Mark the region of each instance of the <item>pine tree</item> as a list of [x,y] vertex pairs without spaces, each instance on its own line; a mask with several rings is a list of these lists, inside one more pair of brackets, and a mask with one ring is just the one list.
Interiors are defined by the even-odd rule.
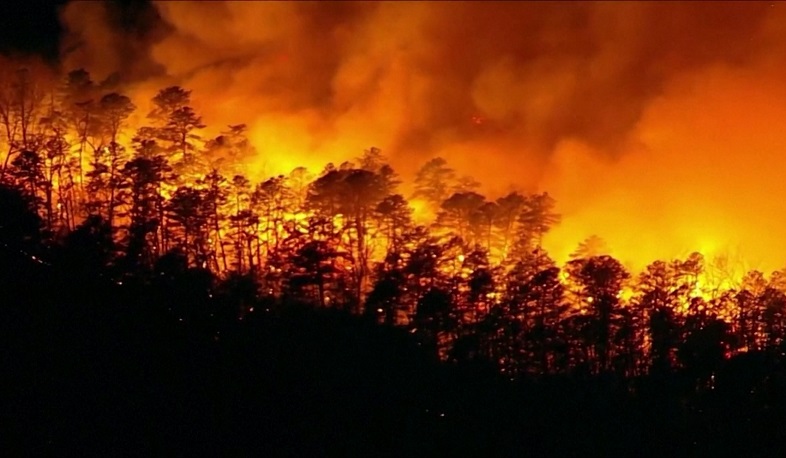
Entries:
[[165,252],[161,235],[163,223],[162,218],[162,211],[164,203],[162,192],[163,183],[171,173],[171,168],[164,157],[160,155],[149,155],[150,151],[142,147],[133,159],[124,165],[121,172],[129,194],[129,220],[128,235],[126,243],[125,263],[128,270],[133,271],[141,267],[148,269],[152,268],[155,260]]
[[591,346],[597,359],[595,366],[595,371],[609,371],[613,351],[613,342],[614,334],[619,328],[620,307],[619,296],[624,281],[629,278],[629,274],[619,261],[609,256],[601,256],[582,260],[575,260],[568,263],[567,268],[570,276],[578,280],[581,288],[581,297],[592,319],[591,326]]
[[441,203],[440,210],[437,216],[436,227],[456,236],[469,243],[474,243],[473,230],[474,223],[478,220],[476,216],[478,212],[485,203],[485,197],[479,194],[472,192],[467,192],[463,193],[456,193]]
[[211,208],[206,204],[206,191],[188,186],[180,186],[175,192],[167,204],[168,219],[172,222],[179,238],[179,246],[186,255],[189,265],[205,268],[211,260],[212,254],[209,248],[208,223]]
[[437,157],[429,161],[420,168],[416,175],[414,183],[415,191],[412,197],[414,199],[421,199],[432,205],[433,208],[438,208],[444,201],[450,197],[455,181],[455,171],[449,167],[443,158]]
[[526,202],[525,198],[518,193],[514,192],[502,197],[498,198],[495,202],[497,206],[497,214],[494,220],[494,225],[499,233],[501,249],[500,259],[505,262],[508,258],[512,249],[515,238],[517,219],[523,208]]
[[201,118],[191,106],[191,91],[186,90],[179,86],[171,86],[159,91],[152,101],[154,108],[147,116],[154,124],[152,132],[155,137],[164,147],[168,155],[167,157],[181,177],[195,178],[203,167],[198,157],[192,153],[197,146],[193,143],[201,139],[195,132],[205,127]]
[[111,93],[100,98],[99,109],[100,122],[106,131],[109,144],[105,147],[108,154],[107,164],[108,168],[108,183],[109,191],[107,221],[110,227],[114,227],[114,222],[116,210],[122,203],[117,197],[122,181],[119,176],[119,170],[121,166],[127,159],[125,155],[125,149],[119,142],[119,136],[125,121],[135,109],[129,98],[121,94]]

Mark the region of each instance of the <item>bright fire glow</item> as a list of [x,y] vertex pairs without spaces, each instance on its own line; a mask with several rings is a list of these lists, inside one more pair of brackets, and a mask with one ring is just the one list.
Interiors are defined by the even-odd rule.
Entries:
[[[443,156],[460,173],[480,180],[487,198],[495,198],[515,189],[525,191],[546,190],[555,198],[563,221],[544,237],[544,248],[561,264],[581,241],[594,234],[606,240],[610,253],[635,271],[658,259],[682,258],[697,250],[710,260],[739,254],[745,265],[735,265],[733,277],[715,281],[727,289],[752,267],[768,272],[786,265],[786,249],[780,239],[784,220],[782,179],[786,174],[786,134],[779,120],[786,119],[786,47],[782,38],[786,15],[783,5],[641,3],[564,5],[509,3],[494,4],[402,3],[155,2],[154,7],[168,28],[155,38],[134,38],[110,24],[103,3],[72,2],[62,11],[73,49],[63,57],[64,68],[87,67],[98,79],[118,70],[128,75],[128,93],[139,108],[131,123],[141,126],[155,90],[176,83],[193,90],[195,107],[204,117],[207,138],[231,124],[246,123],[258,154],[241,165],[253,182],[303,166],[317,174],[328,161],[337,165],[372,145],[382,148],[404,180],[405,193],[416,169],[432,156]],[[417,199],[410,201],[418,222],[432,221],[435,211]]]

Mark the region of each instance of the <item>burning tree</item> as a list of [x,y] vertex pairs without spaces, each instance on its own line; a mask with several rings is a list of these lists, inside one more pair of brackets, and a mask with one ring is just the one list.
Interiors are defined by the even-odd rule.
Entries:
[[653,262],[635,278],[609,251],[599,236],[584,239],[563,268],[544,248],[544,236],[561,221],[554,199],[547,192],[482,195],[475,180],[457,174],[442,157],[431,159],[414,174],[412,203],[398,190],[401,181],[379,148],[370,147],[359,157],[336,166],[329,164],[316,177],[300,166],[287,175],[256,177],[245,162],[256,154],[246,124],[233,124],[203,143],[200,132],[207,128],[193,107],[191,91],[179,86],[165,87],[153,97],[145,126],[131,126],[137,108],[117,78],[97,85],[86,71],[74,70],[58,81],[34,65],[9,65],[0,75],[0,118],[5,156],[2,180],[17,189],[39,216],[48,245],[65,245],[64,256],[76,256],[81,245],[91,246],[84,270],[94,272],[105,266],[108,279],[150,281],[153,276],[192,277],[201,284],[197,300],[208,303],[215,283],[226,286],[221,299],[231,301],[235,290],[245,305],[255,293],[282,305],[297,302],[323,307],[340,307],[389,325],[404,326],[433,344],[441,357],[457,362],[487,359],[511,376],[563,373],[584,369],[594,373],[613,371],[628,376],[698,367],[697,359],[773,348],[784,343],[784,276],[752,271],[743,277],[727,262],[706,263],[699,253],[682,260]]

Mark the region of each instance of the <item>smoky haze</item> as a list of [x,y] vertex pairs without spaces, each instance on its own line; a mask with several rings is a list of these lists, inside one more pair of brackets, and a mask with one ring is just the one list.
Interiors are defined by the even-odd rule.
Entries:
[[179,84],[194,91],[195,106],[210,126],[246,123],[260,156],[247,166],[258,178],[305,165],[316,171],[328,161],[342,162],[372,145],[380,147],[406,179],[431,156],[444,156],[452,166],[484,183],[484,189],[491,198],[512,189],[549,191],[557,200],[564,221],[545,242],[557,259],[564,259],[581,239],[595,233],[606,239],[614,255],[637,268],[655,259],[683,255],[695,250],[718,254],[740,249],[752,267],[774,269],[783,265],[786,255],[776,231],[784,222],[782,177],[786,175],[786,131],[779,125],[786,116],[786,26],[786,6],[767,2],[624,2],[582,3],[456,2],[158,2],[123,19],[106,3],[73,1],[60,12],[67,33],[61,62],[68,69],[87,67],[98,79],[117,71],[127,76],[129,94],[141,108],[164,85]]

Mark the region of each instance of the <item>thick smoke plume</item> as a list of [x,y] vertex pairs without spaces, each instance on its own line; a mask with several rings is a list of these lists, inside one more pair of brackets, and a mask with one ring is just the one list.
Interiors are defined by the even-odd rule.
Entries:
[[712,255],[739,248],[754,267],[774,269],[786,262],[779,231],[784,219],[786,131],[781,125],[786,114],[786,6],[762,2],[628,3],[410,2],[160,2],[134,19],[145,27],[128,27],[102,2],[73,2],[61,14],[69,33],[62,62],[70,68],[83,67],[104,76],[116,71],[129,74],[129,91],[140,108],[162,86],[176,83],[194,91],[195,105],[211,127],[247,123],[260,156],[248,167],[260,176],[285,172],[301,164],[317,170],[326,162],[350,159],[372,145],[382,148],[405,178],[432,156],[444,156],[451,165],[483,182],[491,198],[511,189],[548,191],[557,199],[564,221],[547,239],[547,247],[561,260],[584,238],[595,233],[606,239],[613,253],[636,268],[654,259],[683,255],[694,249]]

